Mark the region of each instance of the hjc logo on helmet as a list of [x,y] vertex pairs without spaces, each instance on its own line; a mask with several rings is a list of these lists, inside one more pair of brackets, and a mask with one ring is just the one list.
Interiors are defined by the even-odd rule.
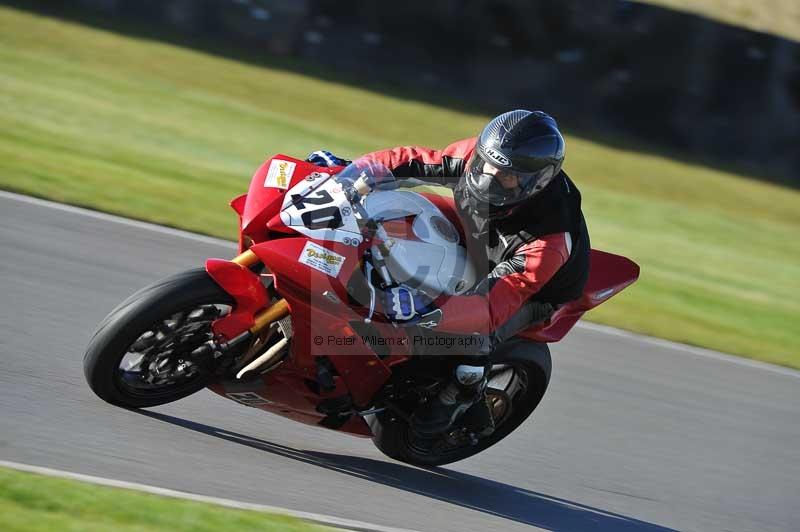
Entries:
[[501,166],[506,167],[510,166],[510,161],[507,157],[497,150],[493,148],[484,148],[484,153],[487,157],[497,164]]

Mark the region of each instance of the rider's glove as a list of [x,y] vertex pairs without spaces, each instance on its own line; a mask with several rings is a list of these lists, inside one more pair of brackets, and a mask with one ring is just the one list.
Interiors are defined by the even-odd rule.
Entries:
[[381,294],[381,301],[384,309],[384,313],[389,320],[402,325],[417,325],[430,328],[435,327],[441,318],[441,310],[437,309],[430,298],[422,292],[406,286],[402,285],[383,290]]
[[325,150],[318,150],[309,154],[305,161],[319,166],[329,167],[340,166],[346,166],[352,162],[338,157]]

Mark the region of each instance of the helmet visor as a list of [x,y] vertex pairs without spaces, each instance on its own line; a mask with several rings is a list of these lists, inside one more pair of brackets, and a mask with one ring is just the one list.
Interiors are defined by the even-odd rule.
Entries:
[[470,190],[479,200],[487,202],[490,206],[509,206],[530,198],[546,187],[555,176],[555,166],[549,165],[535,172],[519,172],[509,168],[501,168],[483,158],[477,150],[468,163],[466,175],[467,183]]

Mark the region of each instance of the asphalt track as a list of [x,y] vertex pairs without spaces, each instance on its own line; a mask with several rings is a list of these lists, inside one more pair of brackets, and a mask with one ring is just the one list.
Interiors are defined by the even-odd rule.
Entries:
[[743,364],[644,339],[584,328],[575,330],[567,340],[552,347],[555,369],[548,394],[533,417],[517,432],[484,454],[445,468],[423,470],[387,460],[367,441],[301,425],[239,406],[206,391],[182,401],[146,412],[126,411],[103,403],[90,392],[83,379],[81,361],[87,340],[102,317],[132,291],[170,273],[199,265],[208,256],[229,257],[232,247],[212,240],[92,216],[0,194],[0,459],[405,528],[441,531],[504,530],[635,531],[690,530],[751,531],[798,530],[800,515],[800,373]]

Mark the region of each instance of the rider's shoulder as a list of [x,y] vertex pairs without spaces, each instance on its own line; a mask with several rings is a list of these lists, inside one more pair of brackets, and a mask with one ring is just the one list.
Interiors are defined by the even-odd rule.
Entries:
[[442,150],[442,155],[453,158],[466,159],[470,157],[474,151],[477,143],[477,137],[469,137],[471,138],[461,139],[450,144]]

